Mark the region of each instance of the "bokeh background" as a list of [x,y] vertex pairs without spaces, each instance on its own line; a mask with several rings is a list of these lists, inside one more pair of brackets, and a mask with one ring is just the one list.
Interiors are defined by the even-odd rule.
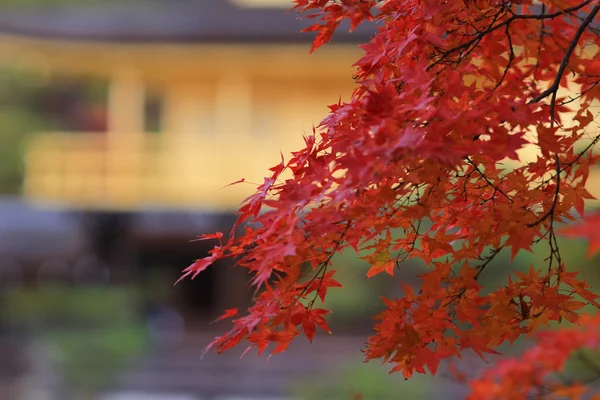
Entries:
[[[364,26],[351,34],[340,32],[331,45],[309,56],[311,35],[298,32],[309,23],[287,12],[289,0],[2,0],[0,8],[0,399],[20,400],[257,399],[345,399],[362,392],[364,399],[461,398],[465,389],[455,384],[444,368],[436,379],[418,377],[406,382],[398,375],[388,376],[377,363],[363,364],[360,348],[372,327],[371,317],[382,308],[378,296],[395,296],[400,279],[413,284],[425,266],[410,262],[394,278],[363,279],[368,267],[349,252],[338,257],[339,277],[347,290],[332,290],[327,303],[335,311],[330,322],[336,335],[318,338],[312,345],[300,339],[285,353],[268,360],[250,354],[239,360],[240,351],[201,359],[203,347],[227,325],[209,323],[227,307],[243,307],[250,299],[245,273],[219,263],[192,281],[187,280],[173,287],[182,270],[208,250],[207,243],[190,241],[198,234],[230,229],[236,207],[281,157],[303,145],[302,137],[327,114],[327,105],[349,97],[353,87],[351,65],[361,53],[356,45],[369,39],[375,27]],[[597,259],[585,260],[585,243],[570,241],[563,246],[564,258],[593,284],[598,281]],[[484,279],[490,289],[499,285],[506,268],[527,268],[531,262],[542,262],[544,251],[538,256],[522,253],[512,265],[506,256],[497,258]],[[248,183],[224,188],[243,177]],[[468,358],[475,370],[482,363]]]

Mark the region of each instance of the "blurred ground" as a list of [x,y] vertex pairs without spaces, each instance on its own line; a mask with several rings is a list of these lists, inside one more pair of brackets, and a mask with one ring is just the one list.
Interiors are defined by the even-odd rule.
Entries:
[[[184,336],[181,342],[175,347],[168,346],[158,349],[141,360],[138,366],[123,375],[117,387],[124,393],[173,393],[199,400],[204,399],[292,399],[291,392],[295,386],[308,384],[317,385],[327,385],[327,376],[331,381],[331,372],[343,370],[350,364],[356,364],[361,357],[360,350],[365,338],[339,335],[332,336],[322,335],[311,344],[304,339],[299,339],[285,353],[268,358],[268,354],[258,358],[255,353],[250,353],[240,359],[239,355],[244,349],[218,355],[210,353],[201,359],[203,346],[212,338],[206,334]],[[450,378],[444,379],[442,369],[440,378],[436,381],[439,387],[435,390],[426,390],[428,399],[456,399],[464,397],[464,389],[453,383]],[[419,395],[425,394],[424,388],[405,385],[402,398],[425,398]],[[347,398],[351,397],[354,383],[348,381]],[[385,369],[381,368],[380,373],[385,374]]]

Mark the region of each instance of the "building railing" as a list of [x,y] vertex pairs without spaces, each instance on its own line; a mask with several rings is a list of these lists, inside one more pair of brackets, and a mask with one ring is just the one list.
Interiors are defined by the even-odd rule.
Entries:
[[[57,133],[45,133],[36,135],[26,144],[24,194],[30,201],[43,205],[54,205],[85,209],[114,210],[129,210],[153,208],[232,212],[250,194],[269,172],[268,168],[278,164],[282,140],[240,134],[234,137],[171,134],[165,132],[158,134]],[[587,186],[592,195],[600,199],[600,171],[592,168]],[[243,178],[247,183],[224,187]],[[295,148],[293,143],[283,142],[287,148]]]
[[173,208],[200,209],[210,211],[233,211],[253,190],[255,185],[245,184],[224,187],[230,183],[244,178],[250,182],[261,182],[270,167],[277,163],[278,151],[251,138],[210,138],[195,136],[170,135],[166,133],[121,135],[101,133],[46,133],[35,135],[26,145],[24,193],[32,202],[82,208],[117,210],[127,210],[143,208]]

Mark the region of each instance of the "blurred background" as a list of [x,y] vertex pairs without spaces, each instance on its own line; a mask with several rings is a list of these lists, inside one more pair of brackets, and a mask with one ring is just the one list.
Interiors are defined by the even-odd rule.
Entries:
[[[380,311],[379,295],[394,296],[400,279],[412,283],[425,266],[410,264],[394,278],[363,279],[368,267],[349,254],[339,256],[339,277],[347,290],[332,291],[327,305],[335,311],[330,323],[337,335],[320,338],[312,345],[299,339],[287,352],[269,360],[249,355],[240,360],[238,352],[201,358],[203,347],[227,326],[208,324],[227,307],[242,307],[250,301],[245,275],[227,265],[217,265],[195,279],[172,286],[184,268],[208,251],[206,243],[189,241],[199,234],[230,229],[236,206],[256,187],[249,183],[223,188],[232,181],[261,182],[268,168],[280,162],[280,151],[286,154],[302,146],[302,136],[326,115],[328,105],[349,97],[353,87],[351,66],[361,53],[356,45],[369,39],[375,28],[367,25],[350,34],[339,32],[330,46],[309,56],[311,35],[298,32],[309,23],[288,12],[290,0],[2,0],[0,7],[0,399],[20,400],[315,399],[344,399],[361,392],[365,399],[447,398],[464,393],[443,370],[435,380],[419,378],[405,382],[399,375],[389,376],[376,363],[362,364],[361,346],[372,327],[370,316]],[[584,260],[585,243],[570,241],[565,258],[583,271],[590,280],[598,281],[597,260]],[[502,269],[510,267],[507,257],[497,259],[486,278],[491,286],[501,284]],[[543,256],[519,255],[514,266],[522,269]]]

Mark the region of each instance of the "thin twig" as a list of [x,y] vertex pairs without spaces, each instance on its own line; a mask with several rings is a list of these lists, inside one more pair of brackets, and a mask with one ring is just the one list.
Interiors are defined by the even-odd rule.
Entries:
[[583,21],[579,27],[575,35],[571,41],[561,62],[555,78],[552,85],[530,101],[529,104],[538,102],[552,94],[550,106],[550,112],[551,120],[555,121],[555,113],[556,97],[562,78],[567,67],[571,56],[584,32],[594,19],[600,10],[600,5],[598,5],[593,7],[591,11]]

